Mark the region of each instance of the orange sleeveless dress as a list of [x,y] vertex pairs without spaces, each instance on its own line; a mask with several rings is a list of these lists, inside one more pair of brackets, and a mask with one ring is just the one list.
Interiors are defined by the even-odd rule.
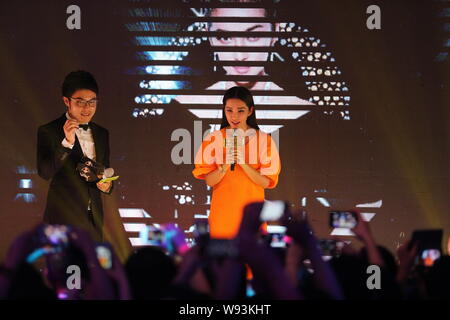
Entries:
[[[264,188],[254,183],[247,175],[241,167],[237,164],[234,171],[228,169],[222,180],[213,187],[209,219],[211,237],[216,238],[228,239],[232,238],[237,234],[241,221],[244,207],[247,203],[265,200]],[[256,129],[256,134],[246,139],[246,143],[241,150],[245,150],[245,156],[246,162],[263,175],[270,179],[270,183],[268,188],[274,188],[278,182],[278,177],[281,170],[281,165],[278,151],[275,143],[271,136]],[[193,172],[194,177],[200,179],[205,179],[205,176],[218,168],[218,165],[224,164],[226,159],[226,148],[225,135],[226,129],[224,128],[219,131],[215,131],[206,137],[198,151],[195,160],[195,168]]]

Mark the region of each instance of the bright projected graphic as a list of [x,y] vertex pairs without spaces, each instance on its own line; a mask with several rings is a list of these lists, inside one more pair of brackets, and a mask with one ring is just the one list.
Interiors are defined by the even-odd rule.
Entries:
[[[100,90],[99,104],[93,121],[109,131],[110,164],[121,178],[115,182],[112,207],[120,209],[120,220],[134,245],[141,245],[140,233],[145,225],[176,223],[191,237],[195,219],[208,219],[213,190],[192,175],[194,157],[202,137],[220,128],[222,117],[222,98],[226,89],[236,85],[248,87],[255,98],[255,113],[260,130],[278,137],[281,171],[276,188],[264,191],[267,200],[288,200],[293,208],[308,215],[315,231],[322,239],[331,235],[348,236],[349,230],[329,227],[328,214],[331,210],[359,210],[369,222],[379,242],[393,251],[410,236],[413,230],[442,227],[447,237],[450,229],[448,191],[449,179],[449,126],[450,0],[381,0],[375,4],[381,8],[381,29],[369,29],[367,8],[374,4],[363,1],[309,0],[149,0],[81,1],[81,30],[68,30],[65,23],[67,3],[53,1],[0,2],[1,24],[2,104],[1,174],[2,234],[1,255],[17,235],[43,220],[50,183],[38,175],[36,159],[36,135],[38,127],[63,115],[66,109],[60,91],[64,76],[75,70],[87,70],[95,76]],[[48,41],[42,41],[42,34],[48,35]],[[175,149],[183,143],[187,148]]]
[[[153,110],[162,110],[161,106],[176,102],[178,108],[186,109],[200,119],[221,119],[221,96],[226,89],[236,85],[243,85],[254,91],[255,102],[260,108],[258,116],[262,125],[267,120],[296,120],[310,112],[320,112],[326,115],[336,115],[345,120],[350,120],[350,90],[330,49],[307,27],[298,22],[282,21],[276,18],[276,9],[259,7],[249,8],[197,8],[183,7],[179,9],[142,7],[152,5],[147,1],[133,1],[135,8],[130,8],[129,15],[136,21],[125,24],[135,44],[138,65],[129,69],[128,73],[140,76],[136,84],[140,92],[134,99],[133,117],[146,117],[159,114]],[[271,132],[283,126],[281,121],[265,127]],[[289,110],[284,110],[283,106],[289,106]]]
[[[294,121],[301,124],[302,118],[311,113],[320,114],[324,121],[331,116],[342,121],[351,120],[350,109],[351,93],[344,74],[329,47],[321,41],[320,36],[294,17],[278,17],[276,4],[267,2],[267,8],[261,3],[248,7],[234,7],[229,4],[223,7],[209,3],[206,8],[195,8],[181,2],[179,6],[152,6],[152,1],[130,1],[128,13],[129,22],[125,24],[134,52],[133,64],[126,70],[136,95],[130,97],[131,118],[153,120],[149,126],[176,127],[167,120],[169,112],[176,113],[177,117],[202,121],[203,130],[219,130],[222,116],[222,97],[225,90],[237,85],[245,86],[254,93],[258,123],[262,131],[273,133]],[[191,219],[196,216],[209,216],[210,190],[205,186],[195,188],[189,184],[193,179],[188,169],[185,177],[178,176],[172,180],[162,178],[156,182],[161,193],[169,196],[176,204],[166,211],[166,217]],[[189,130],[192,130],[192,124],[186,122]]]

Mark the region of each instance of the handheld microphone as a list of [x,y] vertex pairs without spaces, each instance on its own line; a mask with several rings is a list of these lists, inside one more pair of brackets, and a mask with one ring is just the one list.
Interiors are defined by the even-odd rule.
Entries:
[[[234,129],[233,134],[233,149],[234,147],[233,151],[237,150],[237,129]],[[231,171],[234,171],[235,167],[235,161],[233,158],[233,163],[231,165]]]

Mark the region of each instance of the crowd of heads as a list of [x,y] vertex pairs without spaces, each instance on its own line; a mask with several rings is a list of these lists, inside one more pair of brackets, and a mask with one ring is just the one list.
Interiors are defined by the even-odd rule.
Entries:
[[[304,214],[291,212],[286,205],[282,214],[273,221],[266,222],[260,215],[265,203],[259,202],[246,205],[240,229],[234,239],[211,239],[208,233],[207,220],[195,221],[194,241],[188,242],[183,231],[173,224],[161,225],[158,238],[137,248],[121,261],[110,244],[93,242],[88,233],[76,227],[42,224],[22,234],[13,241],[0,269],[0,298],[6,299],[137,300],[256,300],[263,299],[286,300],[387,300],[446,299],[450,297],[450,257],[442,252],[431,258],[425,254],[419,238],[413,238],[400,246],[395,254],[377,243],[368,223],[355,211],[357,223],[352,229],[356,237],[344,239],[318,239]],[[286,231],[282,236],[268,231],[273,224]]]

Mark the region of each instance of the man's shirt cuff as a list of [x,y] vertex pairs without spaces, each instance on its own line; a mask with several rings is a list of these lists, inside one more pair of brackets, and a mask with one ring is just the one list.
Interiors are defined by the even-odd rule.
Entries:
[[71,149],[73,148],[74,144],[70,144],[66,139],[65,137],[62,141],[62,143],[61,143],[63,147]]

